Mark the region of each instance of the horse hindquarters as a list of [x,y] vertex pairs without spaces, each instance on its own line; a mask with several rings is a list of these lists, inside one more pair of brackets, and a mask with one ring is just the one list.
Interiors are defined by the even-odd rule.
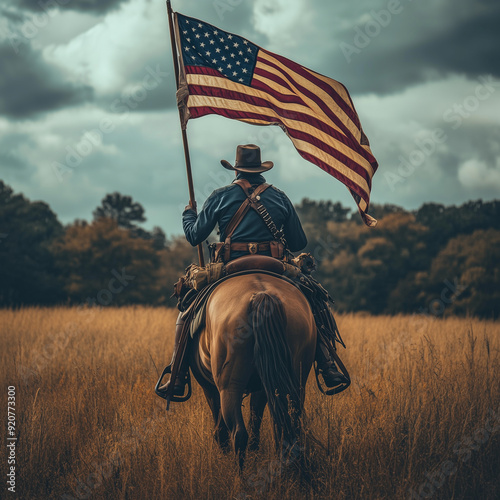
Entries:
[[280,440],[283,439],[284,448],[291,449],[296,442],[299,434],[301,407],[299,382],[293,368],[292,357],[286,334],[287,320],[284,307],[281,301],[277,296],[264,292],[260,292],[253,295],[249,307],[249,318],[255,342],[254,349],[254,363],[266,394],[273,425],[276,446],[279,446]]

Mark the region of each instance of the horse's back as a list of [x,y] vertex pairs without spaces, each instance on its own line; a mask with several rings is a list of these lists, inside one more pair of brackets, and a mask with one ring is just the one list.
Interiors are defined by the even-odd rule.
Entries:
[[[278,315],[283,323],[285,339],[290,349],[294,369],[302,381],[306,380],[314,359],[316,340],[316,328],[311,309],[305,297],[297,288],[285,280],[264,274],[256,273],[235,277],[224,282],[214,291],[207,305],[206,328],[200,340],[200,349],[207,365],[209,364],[216,383],[223,377],[225,370],[235,384],[244,384],[252,370],[254,347],[254,330],[259,327],[259,322],[267,322],[266,316]],[[253,317],[255,307],[254,298],[269,295],[268,311],[261,311],[260,319]],[[268,335],[274,335],[269,330]]]

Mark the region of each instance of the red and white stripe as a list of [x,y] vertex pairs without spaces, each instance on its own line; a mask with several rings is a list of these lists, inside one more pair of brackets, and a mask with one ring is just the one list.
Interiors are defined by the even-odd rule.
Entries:
[[351,191],[366,224],[373,227],[377,221],[367,214],[372,178],[378,166],[364,135],[356,112],[348,92],[341,83],[312,71],[279,55],[260,49],[258,53],[251,86],[231,81],[213,68],[198,66],[186,66],[182,68],[187,84],[189,95],[187,102],[190,118],[196,118],[210,114],[215,114],[258,125],[278,124],[283,127],[302,157],[316,165],[345,184]]

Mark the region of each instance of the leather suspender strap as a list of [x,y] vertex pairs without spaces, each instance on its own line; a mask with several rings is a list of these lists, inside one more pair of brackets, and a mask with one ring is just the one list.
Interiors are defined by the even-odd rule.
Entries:
[[247,195],[251,208],[253,208],[263,220],[276,241],[281,243],[285,249],[287,247],[287,243],[283,233],[276,226],[265,206],[261,203],[257,191],[258,187],[253,194],[256,195],[251,197],[249,193],[249,189],[251,186],[248,180],[244,179],[238,179],[235,183],[241,186]]
[[218,261],[221,253],[224,252],[224,261],[226,262],[230,260],[231,245],[231,237],[234,232],[241,222],[251,206],[257,201],[257,197],[271,186],[266,183],[258,185],[251,193],[252,185],[247,179],[237,179],[234,183],[240,186],[247,196],[226,227],[226,237],[223,245],[218,248],[215,255],[215,260]]
[[244,179],[240,179],[234,182],[241,187],[245,193],[247,197],[241,205],[228,224],[226,228],[226,238],[231,237],[234,232],[243,219],[251,205],[255,201],[257,196],[264,192],[270,185],[266,183],[261,184],[250,194],[251,187],[252,187],[248,180]]

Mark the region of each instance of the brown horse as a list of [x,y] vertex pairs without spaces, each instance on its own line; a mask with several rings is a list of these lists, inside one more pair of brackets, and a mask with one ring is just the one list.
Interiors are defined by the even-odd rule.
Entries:
[[[213,293],[207,305],[205,328],[191,351],[191,363],[193,374],[203,388],[215,422],[215,439],[223,449],[228,449],[230,438],[241,469],[244,462],[246,448],[257,449],[259,442],[259,433],[266,402],[272,419],[276,447],[283,446],[290,452],[297,444],[300,431],[300,419],[304,403],[304,388],[314,359],[316,343],[316,328],[311,308],[302,293],[289,282],[264,273],[258,273],[233,277],[220,284]],[[246,430],[241,408],[243,395],[250,393],[250,437]]]

